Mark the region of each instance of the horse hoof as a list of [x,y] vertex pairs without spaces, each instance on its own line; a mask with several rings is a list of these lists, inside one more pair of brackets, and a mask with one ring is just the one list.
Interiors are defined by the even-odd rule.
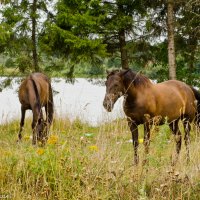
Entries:
[[134,159],[134,163],[132,163],[136,166],[137,166],[139,162],[139,158],[138,157]]
[[146,166],[144,165],[148,164],[148,159],[144,159],[142,162],[142,166]]
[[17,144],[21,143],[21,139],[17,139],[16,142]]

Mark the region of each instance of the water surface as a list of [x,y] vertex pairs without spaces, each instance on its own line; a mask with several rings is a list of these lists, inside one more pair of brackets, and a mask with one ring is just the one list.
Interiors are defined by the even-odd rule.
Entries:
[[[111,113],[106,112],[102,104],[104,98],[105,92],[105,86],[97,85],[85,79],[80,78],[75,80],[75,84],[66,83],[64,79],[52,79],[52,87],[56,92],[54,95],[55,118],[63,118],[68,117],[71,121],[78,117],[81,121],[91,123],[89,124],[96,125],[113,120],[120,117],[123,117],[124,115],[122,108],[122,102],[123,98],[120,98],[116,103],[115,107]],[[20,105],[17,92],[19,85],[14,79],[12,82],[12,88],[8,88],[3,90],[3,92],[0,92],[0,124],[8,122],[15,119],[20,119],[21,116]],[[31,116],[31,111],[27,111],[27,116]]]

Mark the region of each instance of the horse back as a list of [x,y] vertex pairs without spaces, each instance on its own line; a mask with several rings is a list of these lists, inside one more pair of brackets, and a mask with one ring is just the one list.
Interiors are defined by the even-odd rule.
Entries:
[[171,121],[181,116],[186,116],[192,119],[194,118],[196,111],[196,100],[193,92],[190,87],[186,84],[180,81],[174,80],[170,80],[154,85],[154,89],[156,98],[156,113],[162,115],[166,115],[169,119]]
[[[19,94],[18,92],[20,102],[22,105],[28,109],[32,109],[35,104],[38,103],[37,97],[37,93],[38,93],[38,97],[41,105],[41,107],[47,104],[47,103],[49,99],[49,88],[50,90],[49,83],[50,85],[48,77],[41,73],[34,73],[30,75],[21,83],[19,90]],[[36,87],[34,89],[34,83]]]

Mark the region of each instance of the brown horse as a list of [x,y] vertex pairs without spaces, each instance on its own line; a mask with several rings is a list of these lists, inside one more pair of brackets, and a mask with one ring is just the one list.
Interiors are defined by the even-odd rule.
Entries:
[[180,81],[175,80],[171,80],[156,84],[152,83],[148,78],[143,75],[136,73],[129,69],[130,70],[115,70],[108,73],[106,84],[106,92],[103,105],[108,112],[111,112],[115,103],[120,96],[124,96],[124,106],[123,108],[128,120],[128,124],[132,133],[133,144],[134,148],[134,162],[138,164],[138,157],[137,153],[138,145],[138,124],[144,124],[144,138],[145,152],[148,153],[150,133],[150,127],[156,120],[158,125],[162,124],[167,119],[175,136],[176,146],[176,154],[175,161],[177,160],[181,147],[182,136],[178,126],[179,119],[183,120],[183,123],[185,131],[185,143],[187,151],[187,157],[189,161],[189,149],[188,145],[190,140],[189,133],[190,135],[190,123],[194,120],[197,113],[197,104],[200,105],[200,92]]
[[[44,144],[47,139],[48,135],[49,127],[51,125],[53,118],[53,99],[52,90],[51,86],[50,81],[47,76],[41,73],[34,73],[30,75],[20,84],[18,95],[19,95],[19,100],[21,104],[21,113],[22,113],[20,125],[20,130],[18,136],[18,137],[20,141],[22,137],[21,133],[24,125],[25,113],[27,109],[31,109],[33,113],[32,130],[33,128],[33,139],[31,143],[36,144],[38,140]],[[45,107],[46,115],[46,120],[45,122],[43,118],[42,107]]]

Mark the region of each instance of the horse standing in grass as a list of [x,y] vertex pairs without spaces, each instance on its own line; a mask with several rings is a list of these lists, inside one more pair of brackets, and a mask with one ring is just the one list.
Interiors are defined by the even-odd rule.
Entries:
[[[48,131],[53,119],[53,110],[54,112],[53,103],[53,98],[51,85],[50,81],[47,76],[41,73],[34,73],[30,75],[29,75],[20,85],[18,94],[20,103],[21,103],[21,114],[20,130],[18,136],[19,140],[23,139],[22,138],[22,134],[21,133],[24,125],[25,113],[27,109],[31,109],[33,113],[32,127],[33,131],[33,138],[32,142],[34,146],[38,141],[39,141],[43,143],[44,144],[48,138]],[[46,121],[44,121],[42,110],[42,107],[45,107],[46,117]]]
[[150,127],[156,119],[159,125],[163,124],[166,118],[172,131],[175,136],[176,146],[176,154],[174,164],[177,159],[181,148],[181,143],[182,137],[178,125],[179,119],[183,120],[183,122],[185,133],[185,143],[187,151],[187,158],[189,161],[189,147],[188,147],[190,140],[190,123],[194,120],[196,115],[200,110],[196,110],[200,103],[200,93],[195,89],[180,81],[175,80],[171,80],[156,84],[152,83],[148,78],[143,75],[136,73],[129,69],[130,70],[115,70],[108,73],[106,84],[106,92],[103,104],[104,108],[109,112],[111,112],[115,103],[119,97],[124,96],[124,104],[123,108],[128,120],[128,124],[132,133],[134,152],[134,161],[136,165],[139,159],[137,154],[138,144],[138,124],[144,124],[144,138],[145,152],[148,154],[150,134]]

